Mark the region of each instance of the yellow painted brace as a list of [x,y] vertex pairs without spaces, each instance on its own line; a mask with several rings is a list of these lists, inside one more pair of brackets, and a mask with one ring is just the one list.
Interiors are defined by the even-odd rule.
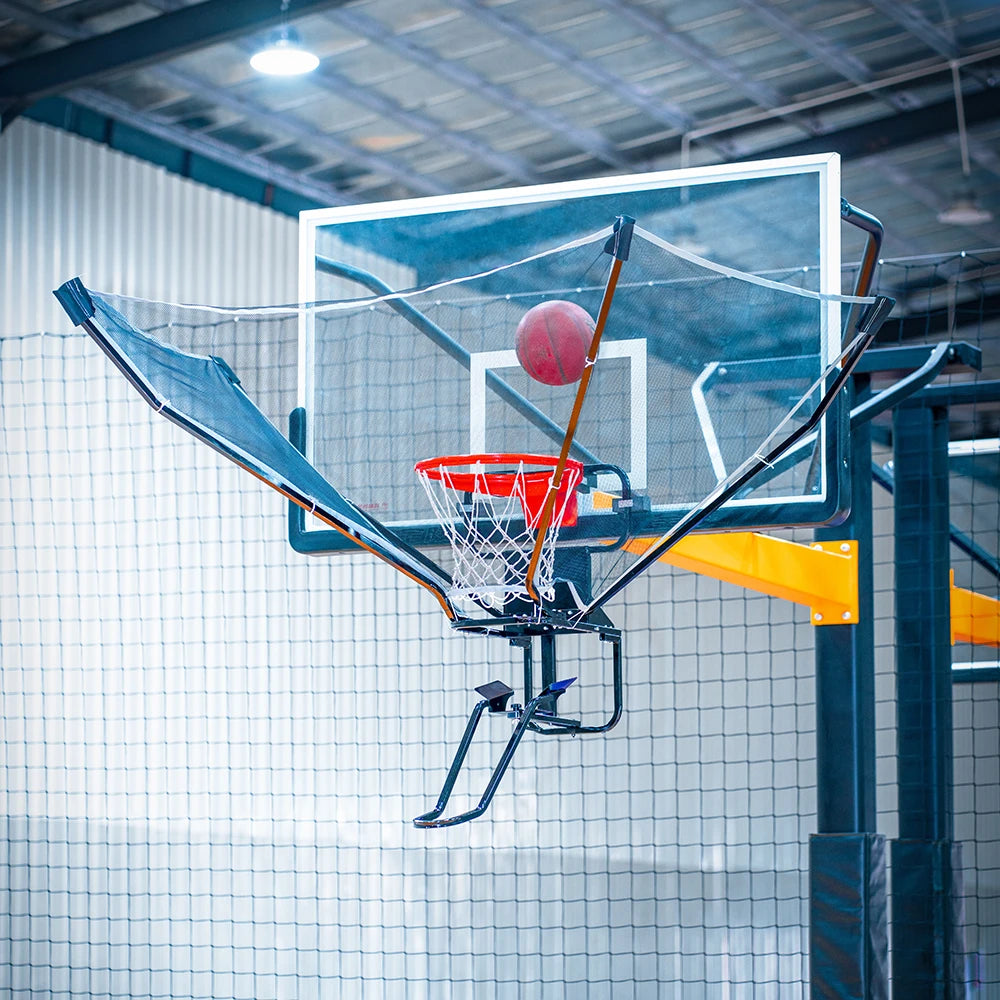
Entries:
[[[754,532],[688,534],[661,556],[661,562],[809,607],[813,625],[851,624],[858,622],[857,543],[850,540],[816,542],[806,545]],[[1000,647],[1000,600],[955,586],[953,570],[951,576],[951,623],[952,641]],[[624,545],[625,551],[640,556],[654,543],[654,539],[632,539]],[[608,494],[598,492],[594,494],[595,509],[611,508],[613,498]]]
[[[807,545],[755,532],[724,532],[687,535],[661,556],[660,561],[694,572],[809,607],[811,622],[816,625],[849,624],[858,622],[857,544],[850,540],[817,542]],[[624,545],[626,551],[639,556],[653,544],[653,539],[632,539]],[[613,497],[599,490],[593,494],[594,509],[606,509],[612,507]]]
[[[858,622],[857,547],[855,541],[825,541],[804,545],[776,537],[749,532],[688,535],[661,557],[661,562],[810,607],[810,622],[816,625],[849,624]],[[951,605],[951,625],[952,643],[963,642],[1000,648],[1000,601],[954,585],[954,574],[952,570]],[[640,555],[653,543],[650,539],[636,539],[626,544],[626,550]]]
[[1000,601],[995,599],[954,585],[954,570],[951,574],[951,643],[962,642],[995,647],[1000,647]]
[[[858,622],[857,543],[851,540],[818,542],[806,545],[754,532],[730,532],[724,533],[690,535],[682,539],[659,558],[668,564],[809,607],[811,622],[816,625],[849,624]],[[636,539],[625,544],[626,551],[640,555],[652,544],[652,540]]]

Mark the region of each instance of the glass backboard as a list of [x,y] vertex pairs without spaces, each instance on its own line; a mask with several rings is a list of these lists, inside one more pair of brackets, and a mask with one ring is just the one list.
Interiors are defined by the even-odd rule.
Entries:
[[[413,468],[416,461],[440,455],[515,451],[557,455],[576,387],[537,383],[518,365],[513,336],[521,315],[542,300],[571,299],[596,317],[611,262],[604,245],[618,216],[635,218],[635,237],[622,268],[576,439],[575,454],[586,463],[620,466],[637,495],[637,533],[659,535],[701,499],[751,452],[837,355],[841,344],[839,157],[830,154],[312,211],[301,216],[300,302],[332,303],[302,312],[299,348],[299,405],[305,412],[307,457],[338,490],[417,546],[439,546],[445,541]],[[842,411],[833,408],[803,458],[726,504],[702,527],[718,529],[825,523],[837,517],[843,505]],[[577,524],[562,535],[569,541],[605,537],[618,479],[604,470],[588,478]],[[350,544],[328,532],[317,532],[313,547],[334,549]]]

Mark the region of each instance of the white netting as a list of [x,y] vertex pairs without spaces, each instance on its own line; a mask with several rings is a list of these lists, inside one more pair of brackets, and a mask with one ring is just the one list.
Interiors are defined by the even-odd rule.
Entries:
[[[492,455],[438,458],[418,463],[416,470],[454,553],[452,599],[471,601],[499,610],[512,598],[528,598],[526,580],[543,507],[557,461],[536,456]],[[534,588],[544,599],[552,598],[555,548],[561,525],[576,523],[576,489],[582,479],[582,464],[569,459],[564,470],[549,527],[546,532],[534,576]]]

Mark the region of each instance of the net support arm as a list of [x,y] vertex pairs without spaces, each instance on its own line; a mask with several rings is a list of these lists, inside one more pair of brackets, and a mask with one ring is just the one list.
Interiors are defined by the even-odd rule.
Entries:
[[600,344],[623,263],[628,259],[629,251],[635,220],[627,216],[620,216],[616,221],[613,233],[605,248],[613,260],[593,333],[559,456],[537,526],[535,544],[529,560],[525,583],[528,595],[537,605],[542,602],[534,583],[535,574],[541,557],[546,535],[551,525],[561,482],[565,470],[599,350]]
[[86,331],[140,395],[157,412],[181,428],[432,593],[449,619],[458,618],[449,598],[450,578],[437,564],[406,543],[368,513],[360,510],[319,474],[251,401],[234,372],[222,359],[187,353],[157,340],[138,329],[98,295],[87,290],[79,279],[72,279],[54,293],[72,321]]
[[[582,618],[601,607],[646,570],[681,539],[697,528],[707,517],[733,497],[762,471],[770,468],[791,448],[795,446],[814,430],[853,372],[865,350],[869,347],[894,304],[894,299],[878,296],[862,315],[856,336],[842,353],[837,363],[832,364],[782,421],[760,449],[650,546],[644,555],[606,587],[581,613]],[[813,394],[818,386],[826,385],[832,374],[832,379],[813,411],[803,424],[779,439],[776,444],[770,444],[792,416]]]

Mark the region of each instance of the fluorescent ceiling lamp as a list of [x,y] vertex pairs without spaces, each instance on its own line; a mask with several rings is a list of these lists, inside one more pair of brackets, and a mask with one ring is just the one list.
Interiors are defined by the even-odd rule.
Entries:
[[952,203],[937,216],[939,222],[945,224],[969,226],[986,224],[992,221],[993,217],[992,213],[979,205],[972,189],[963,189],[957,193]]
[[986,438],[949,442],[948,449],[949,457],[965,457],[989,454],[1000,454],[1000,438]]
[[256,71],[266,75],[285,76],[301,75],[315,70],[319,64],[319,58],[313,53],[303,47],[299,35],[294,28],[286,26],[280,29],[272,35],[265,47],[255,53],[250,60],[251,67]]
[[958,64],[953,61],[951,65],[958,131],[958,135],[964,185],[956,194],[951,204],[937,215],[937,220],[943,224],[967,226],[980,225],[992,222],[993,214],[979,205],[969,179],[971,172],[964,107]]

